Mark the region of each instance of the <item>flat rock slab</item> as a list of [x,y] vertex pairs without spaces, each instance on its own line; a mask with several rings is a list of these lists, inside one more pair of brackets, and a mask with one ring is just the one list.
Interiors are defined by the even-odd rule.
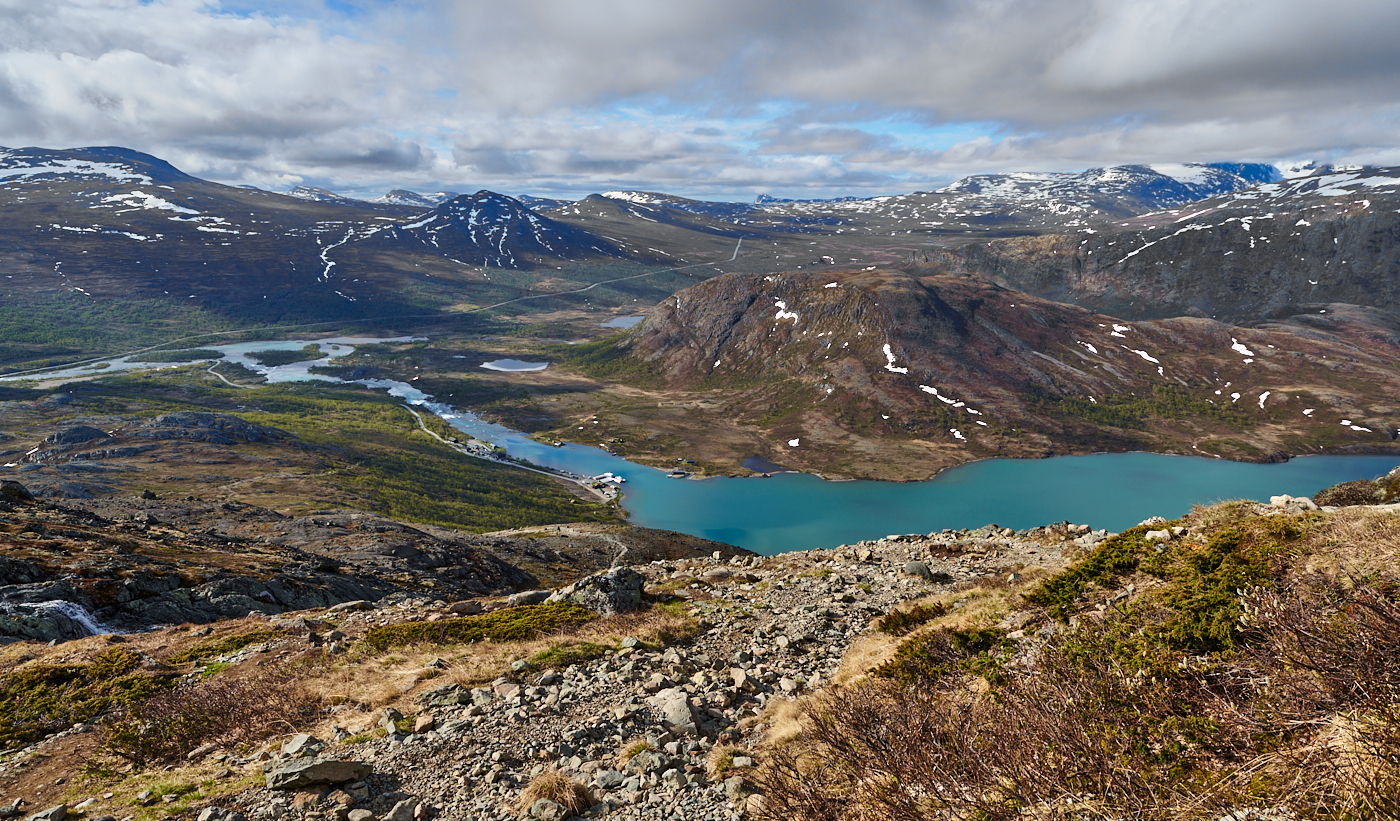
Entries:
[[332,784],[360,780],[368,776],[371,771],[370,766],[360,762],[344,761],[329,759],[300,759],[277,764],[266,772],[266,784],[269,789],[291,789],[320,784]]

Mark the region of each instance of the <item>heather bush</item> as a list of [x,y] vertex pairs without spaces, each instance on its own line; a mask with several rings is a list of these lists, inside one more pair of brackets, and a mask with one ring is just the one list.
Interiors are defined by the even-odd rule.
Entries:
[[105,722],[104,749],[141,767],[178,760],[191,750],[206,743],[230,744],[253,741],[298,729],[317,716],[318,700],[308,693],[296,677],[296,672],[291,670],[240,679],[215,678],[158,693],[141,703],[131,705],[124,714]]
[[1379,482],[1371,480],[1355,480],[1334,485],[1319,492],[1313,496],[1313,502],[1320,506],[1333,506],[1337,507],[1378,504],[1386,500],[1387,488]]
[[908,609],[892,609],[877,621],[876,630],[895,637],[904,636],[928,622],[946,615],[947,607],[935,602],[934,604],[920,604]]

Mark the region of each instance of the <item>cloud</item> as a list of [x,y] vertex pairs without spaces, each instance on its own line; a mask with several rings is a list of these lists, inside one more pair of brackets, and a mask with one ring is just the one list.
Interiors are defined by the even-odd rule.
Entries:
[[580,193],[618,186],[737,198],[759,190],[800,195],[866,194],[933,186],[949,178],[985,170],[1056,170],[1126,162],[1312,157],[1372,161],[1396,159],[1400,95],[1400,6],[1389,0],[1135,0],[813,0],[799,5],[732,0],[406,0],[297,0],[276,4],[254,0],[0,0],[0,144],[123,144],[178,161],[190,171],[258,185],[305,179],[345,192],[486,185],[517,192]]

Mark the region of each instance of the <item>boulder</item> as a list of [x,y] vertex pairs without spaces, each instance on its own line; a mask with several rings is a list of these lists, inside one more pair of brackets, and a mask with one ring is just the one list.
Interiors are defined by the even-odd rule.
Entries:
[[389,812],[384,817],[384,821],[414,821],[416,813],[420,803],[419,799],[412,797],[397,802]]
[[287,790],[313,785],[338,783],[362,780],[370,774],[371,768],[365,763],[330,759],[317,759],[306,758],[292,760],[275,764],[266,772],[266,785],[268,789]]
[[68,808],[66,804],[60,804],[30,816],[26,821],[65,821],[68,815]]
[[608,571],[590,576],[555,592],[548,598],[549,602],[570,601],[602,615],[611,615],[636,611],[641,605],[642,590],[645,584],[645,578],[629,567],[617,567]]
[[696,721],[688,693],[680,687],[673,687],[659,692],[646,700],[654,707],[665,725],[673,731],[690,734],[696,734]]
[[313,757],[324,749],[325,745],[322,741],[306,733],[299,733],[286,743],[282,750],[284,756],[291,758]]
[[935,579],[932,570],[923,562],[910,560],[903,565],[903,573],[907,575],[914,576],[931,582]]
[[474,600],[461,601],[456,602],[449,606],[448,611],[453,614],[463,616],[480,615],[484,610],[482,604]]
[[514,607],[538,604],[550,599],[550,592],[545,590],[532,590],[513,594],[506,599],[506,607]]
[[26,502],[33,501],[33,496],[25,485],[17,481],[6,479],[0,481],[0,501],[19,502]]
[[640,775],[648,773],[660,773],[671,768],[673,763],[669,757],[664,754],[654,750],[644,750],[631,758],[624,767],[626,771]]
[[49,435],[44,441],[49,444],[62,445],[79,444],[110,436],[106,432],[89,426],[81,425],[76,425]]

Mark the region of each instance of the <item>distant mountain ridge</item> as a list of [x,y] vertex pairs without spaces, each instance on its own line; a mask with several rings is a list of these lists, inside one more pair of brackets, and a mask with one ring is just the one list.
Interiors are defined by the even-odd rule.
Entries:
[[[1288,179],[1270,165],[1220,163],[1117,167],[1070,174],[986,175],[968,178],[943,190],[858,199],[748,203],[709,202],[653,192],[611,190],[574,202],[509,196],[489,191],[451,197],[397,189],[372,202],[305,185],[284,194],[202,181],[150,155],[118,147],[0,149],[0,298],[12,306],[61,294],[155,300],[261,322],[424,312],[429,305],[487,305],[527,295],[577,293],[598,278],[643,275],[641,270],[603,273],[597,266],[646,266],[685,273],[636,281],[637,292],[593,290],[576,300],[653,301],[699,279],[734,271],[767,272],[893,264],[916,258],[989,278],[1036,295],[1131,317],[1179,313],[1247,319],[1294,302],[1332,299],[1395,309],[1399,233],[1392,229],[1388,170],[1291,167]],[[536,272],[521,278],[491,277],[483,268]],[[1289,227],[1266,213],[1299,211]],[[1228,211],[1217,219],[1190,215]],[[559,280],[567,265],[583,266]]]
[[1076,173],[1019,173],[970,176],[935,192],[942,194],[972,194],[990,201],[1013,202],[1017,201],[1054,200],[1123,212],[1130,208],[1140,211],[1173,207],[1281,179],[1281,173],[1273,165],[1220,163],[1212,164],[1183,163],[1179,164],[1133,165],[1091,169]]

